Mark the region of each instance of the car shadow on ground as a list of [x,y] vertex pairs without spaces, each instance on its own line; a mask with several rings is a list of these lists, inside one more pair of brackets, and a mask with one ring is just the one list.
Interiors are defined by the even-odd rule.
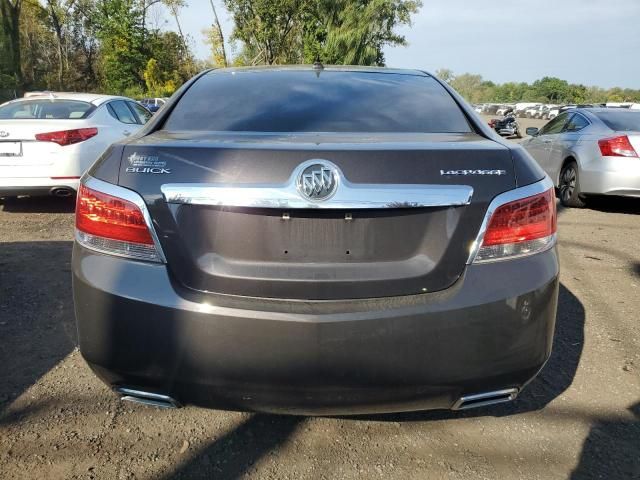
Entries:
[[38,197],[0,198],[0,209],[5,212],[14,213],[73,213],[75,209],[75,196],[61,198],[49,196],[42,196]]
[[597,197],[593,197],[588,199],[586,208],[607,213],[612,213],[633,214],[640,215],[640,198],[612,197],[601,196]]
[[2,414],[8,405],[69,354],[76,346],[76,334],[72,303],[70,266],[72,242],[68,241],[18,242],[0,244],[0,372],[0,424],[13,421]]
[[295,434],[295,432],[305,421],[304,417],[256,414],[228,433],[210,444],[199,452],[196,456],[163,478],[168,479],[236,479],[242,477],[256,468],[256,464],[264,457],[274,453]]
[[595,419],[583,446],[578,465],[570,476],[570,480],[601,479],[640,479],[640,401],[628,408],[634,418],[627,420],[611,419],[605,418]]

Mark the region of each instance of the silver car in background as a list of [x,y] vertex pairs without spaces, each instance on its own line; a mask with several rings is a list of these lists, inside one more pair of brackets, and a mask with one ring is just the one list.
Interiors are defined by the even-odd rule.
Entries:
[[582,108],[563,112],[540,129],[528,128],[525,132],[532,137],[523,142],[524,148],[532,155],[551,178],[558,189],[561,203],[568,207],[584,207],[588,195],[609,195],[635,197],[640,197],[640,111],[606,108]]

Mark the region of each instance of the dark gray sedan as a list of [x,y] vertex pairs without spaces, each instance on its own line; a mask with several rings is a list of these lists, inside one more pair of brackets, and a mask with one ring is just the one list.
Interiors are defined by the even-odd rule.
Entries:
[[558,292],[555,200],[552,182],[525,151],[498,138],[454,91],[431,75],[419,71],[317,66],[264,69],[228,69],[205,72],[187,83],[136,137],[115,145],[85,174],[78,194],[73,262],[74,294],[81,353],[98,376],[126,399],[170,408],[189,403],[208,407],[306,414],[363,413],[445,408],[463,409],[513,400],[544,365],[551,351]]

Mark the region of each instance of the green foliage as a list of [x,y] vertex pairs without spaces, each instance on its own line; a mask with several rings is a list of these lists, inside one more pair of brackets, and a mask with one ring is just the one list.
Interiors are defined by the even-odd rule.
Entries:
[[211,52],[211,65],[214,67],[222,67],[226,66],[226,53],[224,49],[224,41],[221,30],[217,25],[213,25],[213,26],[202,31],[205,43],[209,45]]
[[318,61],[329,64],[384,65],[383,49],[384,45],[405,45],[405,38],[394,31],[398,26],[410,24],[411,16],[422,5],[419,0],[239,0],[225,0],[225,5],[232,15],[235,23],[232,39],[243,43],[243,52],[239,55],[243,63],[256,64],[312,63]]
[[134,0],[102,0],[97,10],[96,20],[99,26],[97,35],[101,45],[100,72],[104,89],[110,93],[120,93],[131,87],[144,85],[142,74],[145,67],[145,56],[143,51],[144,41],[144,30],[142,26],[142,12]]
[[[97,91],[140,96],[148,93],[145,73],[150,59],[155,59],[160,80],[155,90],[163,95],[170,94],[181,84],[196,73],[200,67],[195,61],[185,38],[178,33],[149,28],[147,24],[148,8],[160,0],[41,0],[22,3],[20,12],[21,78],[1,67],[8,65],[3,61],[0,65],[0,94],[2,98],[29,90]],[[6,30],[0,21],[0,57],[6,49]],[[176,20],[181,0],[165,0],[173,9],[172,14]],[[17,0],[0,0],[7,5]]]
[[607,90],[597,87],[589,87],[579,84],[571,84],[564,80],[553,77],[545,77],[530,84],[523,82],[510,82],[499,84],[484,80],[480,75],[468,74],[455,75],[450,69],[441,69],[436,72],[436,76],[450,84],[457,91],[471,103],[486,103],[493,102],[498,103],[537,102],[554,104],[624,102],[640,102],[640,90],[614,88]]
[[406,38],[394,32],[396,27],[402,25],[410,25],[412,14],[417,12],[421,5],[420,1],[402,0],[346,0],[326,1],[316,3],[315,14],[305,21],[305,62],[310,63],[316,60],[329,64],[378,65],[384,65],[383,46],[388,45],[406,45]]
[[181,82],[180,74],[175,70],[171,72],[161,69],[156,59],[152,58],[148,61],[143,75],[145,80],[147,95],[154,97],[167,97],[173,94]]
[[243,42],[248,52],[247,56],[254,55],[254,59],[250,59],[250,63],[264,63],[268,64],[281,63],[297,63],[296,54],[300,58],[300,19],[312,3],[304,0],[225,0],[225,5],[233,17],[235,24],[232,39]]

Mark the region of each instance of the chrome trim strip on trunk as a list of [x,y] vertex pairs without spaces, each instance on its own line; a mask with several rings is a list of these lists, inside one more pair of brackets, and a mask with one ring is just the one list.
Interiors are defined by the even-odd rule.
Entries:
[[[286,183],[278,185],[270,184],[221,184],[175,183],[162,185],[161,190],[167,203],[236,207],[291,209],[371,209],[436,207],[469,205],[474,189],[467,185],[397,184],[356,184],[348,181],[337,166],[325,160],[309,160],[299,165]],[[328,164],[335,169],[336,183],[335,193],[323,200],[314,200],[301,195],[298,186],[298,179],[304,169],[316,163]]]

